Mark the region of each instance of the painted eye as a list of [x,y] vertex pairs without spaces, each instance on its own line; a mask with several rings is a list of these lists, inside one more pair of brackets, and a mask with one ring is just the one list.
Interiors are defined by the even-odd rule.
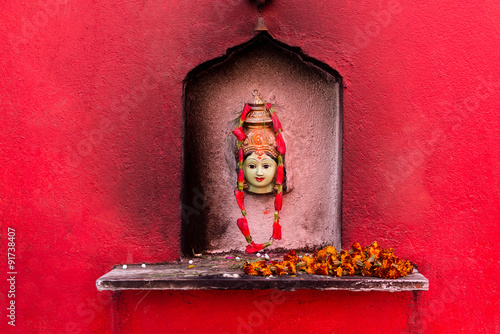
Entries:
[[252,164],[251,164],[247,166],[251,169],[255,169],[256,167],[256,165]]
[[263,167],[265,169],[267,169],[271,167],[269,164],[264,164]]

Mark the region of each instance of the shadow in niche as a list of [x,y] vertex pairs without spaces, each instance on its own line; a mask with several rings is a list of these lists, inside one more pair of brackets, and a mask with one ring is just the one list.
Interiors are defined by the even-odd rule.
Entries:
[[[186,254],[198,253],[205,250],[209,247],[211,237],[228,233],[228,224],[236,222],[229,221],[223,208],[212,206],[210,199],[218,196],[217,187],[211,187],[218,182],[229,182],[232,188],[236,181],[232,177],[236,175],[236,156],[232,162],[227,152],[231,150],[230,140],[225,140],[224,146],[218,148],[226,152],[221,170],[231,170],[216,176],[207,172],[210,168],[208,159],[202,157],[212,149],[206,142],[206,127],[210,126],[210,119],[200,115],[200,109],[205,113],[214,113],[218,110],[209,110],[200,106],[209,105],[210,101],[203,104],[206,97],[199,95],[200,87],[207,87],[213,83],[213,87],[221,87],[225,78],[224,64],[231,65],[246,54],[253,53],[256,63],[268,54],[279,54],[279,57],[292,59],[295,64],[298,60],[310,68],[315,68],[318,73],[323,72],[330,76],[342,87],[342,79],[338,72],[327,65],[306,55],[297,47],[292,47],[276,40],[266,32],[262,32],[247,42],[235,47],[228,49],[225,55],[206,62],[198,66],[189,72],[184,81],[183,104],[183,145],[184,161],[182,199],[182,251]],[[338,96],[339,109],[338,114],[340,125],[339,134],[341,139],[342,108],[342,89],[339,89]],[[219,136],[229,136],[233,119],[229,119],[224,131],[209,134]],[[334,210],[338,210],[338,229],[340,232],[341,208],[340,201]],[[234,197],[230,192],[226,202],[229,206]],[[255,87],[249,85],[245,89],[250,93]],[[243,106],[246,100],[239,100],[237,104]],[[209,227],[209,220],[219,222]],[[337,149],[341,152],[341,140]],[[341,164],[341,153],[337,160]],[[282,73],[269,73],[278,76]],[[263,53],[259,50],[270,50]],[[232,85],[230,81],[225,85]],[[235,114],[234,120],[239,116]],[[339,183],[341,178],[339,174]]]

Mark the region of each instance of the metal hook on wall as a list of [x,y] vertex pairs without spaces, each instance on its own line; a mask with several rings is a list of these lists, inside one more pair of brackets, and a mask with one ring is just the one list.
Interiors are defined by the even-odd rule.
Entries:
[[265,4],[266,0],[256,0],[258,11],[259,9],[259,13],[262,12],[263,8],[263,7]]

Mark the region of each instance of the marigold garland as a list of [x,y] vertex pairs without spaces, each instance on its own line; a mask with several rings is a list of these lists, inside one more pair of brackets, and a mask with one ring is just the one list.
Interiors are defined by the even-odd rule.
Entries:
[[[243,151],[242,146],[246,136],[243,130],[243,126],[247,115],[251,109],[250,105],[246,104],[241,114],[238,126],[232,132],[235,136],[237,140],[238,156],[238,180],[237,187],[234,192],[239,207],[242,213],[243,217],[238,219],[237,224],[248,243],[246,250],[247,253],[253,253],[261,250],[271,245],[272,241],[262,244],[256,244],[252,241],[246,217],[247,215],[244,204],[244,195]],[[281,211],[282,205],[283,186],[284,176],[283,157],[286,152],[286,146],[282,134],[282,127],[271,103],[266,103],[266,110],[270,113],[273,123],[273,128],[276,134],[277,149],[278,153],[277,159],[278,161],[277,174],[275,182],[278,187],[275,199],[275,209],[273,227],[273,233],[270,240],[281,240],[281,226],[279,223],[279,211]]]
[[371,245],[362,249],[359,243],[353,243],[351,250],[342,250],[339,254],[334,246],[329,246],[319,250],[315,250],[311,256],[306,255],[301,257],[297,256],[296,252],[292,250],[283,257],[283,261],[268,261],[263,259],[255,262],[246,262],[243,266],[243,270],[246,274],[251,275],[269,276],[270,275],[294,275],[299,271],[304,271],[310,274],[338,276],[337,277],[358,275],[393,279],[406,276],[414,271],[412,263],[395,256],[392,248],[384,249],[380,249],[376,241]]

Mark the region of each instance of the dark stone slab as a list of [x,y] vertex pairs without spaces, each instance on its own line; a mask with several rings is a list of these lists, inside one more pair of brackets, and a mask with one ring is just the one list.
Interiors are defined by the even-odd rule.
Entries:
[[283,275],[266,277],[260,276],[251,276],[244,274],[241,269],[242,261],[220,257],[192,258],[194,267],[189,268],[188,258],[181,262],[168,264],[147,264],[145,268],[138,264],[128,265],[124,270],[122,265],[116,266],[109,272],[95,282],[99,291],[106,290],[206,290],[214,289],[229,290],[274,289],[286,291],[292,291],[302,289],[330,290],[371,291],[387,291],[392,292],[403,291],[428,290],[429,284],[428,280],[416,270],[406,277],[395,279],[387,279],[359,276],[339,277],[312,275],[301,272],[294,276]]

